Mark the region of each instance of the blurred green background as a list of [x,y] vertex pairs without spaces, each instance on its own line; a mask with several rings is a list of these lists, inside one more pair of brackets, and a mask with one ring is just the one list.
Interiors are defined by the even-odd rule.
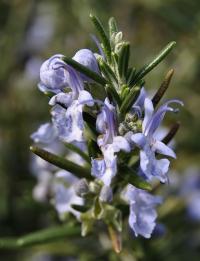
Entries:
[[[106,25],[109,16],[114,16],[124,34],[124,38],[130,41],[132,46],[131,63],[138,68],[150,61],[168,42],[175,40],[178,44],[173,51],[146,79],[146,88],[154,90],[158,88],[168,70],[174,68],[175,74],[167,94],[167,98],[175,97],[183,100],[185,105],[179,116],[169,116],[169,123],[180,117],[181,127],[176,139],[176,147],[178,159],[172,168],[181,174],[189,166],[194,165],[198,166],[200,159],[200,141],[199,137],[200,123],[200,87],[200,0],[194,0],[107,0],[59,0],[55,1],[51,0],[14,0],[6,1],[0,0],[0,180],[0,236],[18,236],[59,222],[51,205],[38,203],[32,199],[32,190],[36,182],[31,172],[29,147],[31,143],[29,136],[42,123],[50,119],[47,99],[36,89],[39,78],[39,68],[42,62],[53,54],[61,53],[70,57],[80,48],[90,48],[97,51],[90,37],[90,33],[95,33],[89,18],[89,12],[97,14]],[[146,240],[140,242],[140,247],[136,247],[133,241],[119,259],[115,254],[110,254],[109,260],[200,260],[200,223],[191,224],[183,214],[172,212],[171,216],[163,219],[173,232],[173,236],[169,238]],[[64,244],[58,247],[51,246],[15,251],[0,251],[0,260],[41,260],[75,260],[78,255],[68,252]],[[78,260],[108,260],[100,257],[94,258],[95,254],[88,255],[86,250]],[[87,244],[87,239],[82,239],[78,244]],[[196,242],[192,245],[190,239],[195,235]]]

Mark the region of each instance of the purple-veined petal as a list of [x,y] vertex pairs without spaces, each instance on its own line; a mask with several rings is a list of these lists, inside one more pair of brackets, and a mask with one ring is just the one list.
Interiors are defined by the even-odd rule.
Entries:
[[156,140],[154,144],[153,145],[154,148],[157,153],[172,157],[172,158],[176,158],[176,155],[173,150],[162,142],[157,140]]
[[178,110],[173,108],[168,106],[168,105],[172,103],[176,103],[182,105],[183,107],[183,103],[181,101],[177,100],[169,100],[164,104],[156,111],[151,119],[148,123],[145,128],[145,132],[147,136],[148,135],[152,136],[161,123],[167,111],[175,112]]
[[104,111],[102,111],[97,115],[96,124],[96,128],[99,133],[105,133],[106,131],[106,116]]
[[67,212],[71,212],[73,214],[78,218],[79,218],[80,213],[76,211],[72,208],[71,207],[72,204],[83,205],[83,199],[77,196],[74,189],[74,184],[79,180],[75,177],[69,172],[61,170],[62,171],[58,171],[55,175],[54,187],[55,207],[59,214],[61,216]]
[[91,95],[88,91],[83,90],[79,92],[79,95],[78,99],[79,103],[83,103],[89,106],[93,106],[94,104],[94,103],[93,99]]
[[66,65],[63,60],[62,62],[63,55],[57,54],[59,55],[55,55],[50,58],[43,63],[40,69],[40,77],[42,85],[40,86],[44,86],[47,88],[52,90],[61,89],[69,85],[69,73],[67,69],[66,70]]
[[148,98],[145,98],[144,103],[144,108],[145,112],[144,112],[145,114],[142,126],[143,132],[146,133],[147,126],[148,126],[153,114],[154,110],[152,101]]
[[131,141],[135,143],[134,144],[140,148],[143,148],[145,146],[146,142],[146,138],[143,133],[137,133],[132,135],[131,136]]
[[38,83],[38,88],[40,91],[45,93],[46,92],[51,92],[56,94],[62,91],[59,89],[55,89],[49,88],[46,86],[41,82]]
[[80,142],[84,141],[83,132],[84,126],[82,114],[82,105],[81,107],[77,100],[75,100],[68,108],[67,110],[58,105],[54,106],[52,110],[51,111],[52,119],[53,123],[56,128],[57,129],[59,138],[65,142],[71,142],[76,141]]
[[47,144],[52,143],[55,139],[57,135],[56,131],[54,127],[51,123],[45,123],[40,126],[37,131],[32,134],[31,137],[35,143],[42,143]]
[[152,150],[148,147],[146,147],[146,149],[140,151],[140,165],[142,172],[142,174],[149,180],[153,180],[151,179],[155,178],[159,179],[162,183],[165,183],[168,179],[167,174],[169,167],[169,165],[170,163],[168,159],[163,159],[157,160],[155,157],[155,152],[151,151]]
[[114,152],[120,152],[118,151],[122,150],[126,152],[130,152],[130,146],[128,142],[124,137],[120,136],[116,136],[113,138],[113,142],[112,144]]
[[91,175],[97,178],[100,178],[105,174],[106,170],[106,165],[104,159],[92,159],[91,163],[92,165],[91,171]]
[[142,109],[144,107],[144,103],[145,99],[147,96],[147,95],[146,91],[144,87],[142,87],[140,91],[140,93],[137,99],[134,104],[134,108],[136,105],[136,107],[140,107]]
[[157,177],[160,181],[160,182],[165,183],[169,180],[168,179],[167,173],[169,169],[169,165],[170,163],[168,159],[163,159],[157,160],[156,158],[156,161],[154,163],[154,171],[153,175]]
[[156,210],[154,209],[156,205],[161,203],[161,201],[160,197],[157,197],[150,194],[145,191],[138,189],[133,186],[129,184],[126,191],[125,196],[130,205],[130,207],[129,224],[135,235],[136,236],[140,235],[146,238],[150,238],[153,231],[155,227],[156,223],[155,223],[157,215]]
[[69,86],[75,94],[77,97],[78,99],[78,95],[80,91],[84,89],[84,86],[83,81],[80,76],[78,72],[70,66],[68,64],[67,66],[69,73]]
[[61,92],[59,93],[56,95],[55,95],[50,99],[49,104],[49,105],[53,106],[57,104],[60,104],[67,108],[72,102],[73,100],[73,94],[72,92],[66,93]]

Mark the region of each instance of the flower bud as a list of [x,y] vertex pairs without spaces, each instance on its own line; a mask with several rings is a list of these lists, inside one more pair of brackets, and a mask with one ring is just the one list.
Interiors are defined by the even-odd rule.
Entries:
[[[92,51],[91,51],[88,49],[82,49],[77,52],[76,53],[73,58],[75,61],[83,65],[89,69],[97,73],[99,73],[99,70],[97,61],[95,56]],[[82,79],[86,81],[91,81],[88,77],[82,74],[81,75]]]
[[76,183],[74,187],[76,195],[80,197],[84,197],[87,193],[88,195],[89,190],[89,186],[86,179],[84,178],[82,179],[81,179]]
[[93,183],[93,181],[89,183],[89,189],[91,193],[95,194],[99,194],[101,187],[101,185],[98,180],[95,180]]
[[62,59],[64,56],[60,54],[58,54],[53,56],[47,60],[43,63],[40,69],[40,80],[41,80],[39,89],[43,91],[48,90],[57,92],[65,87],[69,85],[69,73],[67,69],[66,68],[67,65],[65,63]]

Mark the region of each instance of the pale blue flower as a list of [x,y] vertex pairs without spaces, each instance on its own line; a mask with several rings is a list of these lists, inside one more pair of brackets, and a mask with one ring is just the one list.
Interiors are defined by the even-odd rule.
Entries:
[[144,117],[142,125],[142,133],[138,133],[131,135],[131,139],[134,144],[140,148],[140,166],[142,173],[144,177],[150,180],[155,177],[159,179],[163,183],[167,181],[167,174],[169,167],[170,163],[168,159],[156,159],[156,153],[175,158],[176,156],[173,150],[161,141],[157,139],[155,133],[162,121],[167,111],[175,112],[176,110],[169,106],[170,103],[178,103],[182,105],[181,101],[175,100],[171,100],[167,102],[163,105],[155,112],[154,111],[153,105],[150,99],[145,98],[144,103]]
[[[100,73],[99,70],[97,61],[95,56],[91,50],[87,49],[80,49],[80,50],[76,52],[76,53],[72,59],[73,59],[86,67],[91,70],[98,74]],[[91,81],[91,79],[86,76],[82,74],[81,73],[81,78],[85,81]]]
[[69,85],[72,91],[68,93],[59,93],[51,98],[49,104],[55,107],[51,111],[52,119],[53,123],[57,130],[60,139],[65,142],[71,142],[75,141],[82,142],[84,141],[84,137],[83,133],[84,127],[84,123],[82,113],[84,105],[93,106],[94,103],[91,94],[83,89],[84,87],[83,82],[80,76],[74,69],[69,67]]
[[[83,90],[79,92],[79,94],[78,99],[72,100],[68,99],[70,94],[61,94],[63,95],[58,97],[54,97],[54,100],[56,100],[57,105],[55,105],[51,111],[52,119],[53,123],[57,130],[59,138],[63,141],[66,142],[71,142],[75,141],[82,142],[84,141],[84,123],[82,114],[84,105],[84,101],[88,106],[93,106],[93,101],[92,97],[89,92]],[[66,109],[62,107],[66,105]],[[58,104],[62,104],[63,106],[62,106]]]
[[39,175],[37,175],[37,184],[34,186],[33,191],[33,198],[37,201],[42,202],[46,202],[52,188],[52,183],[53,177],[52,173],[44,169],[44,170],[41,169],[39,173]]
[[50,123],[44,123],[46,124],[42,124],[38,129],[38,130],[31,135],[31,139],[36,143],[48,144],[52,143],[56,139],[57,135],[55,127]]
[[153,231],[156,225],[156,222],[157,214],[155,209],[156,205],[162,203],[162,201],[161,197],[155,196],[154,196],[143,190],[135,188],[135,187],[129,184],[127,187],[126,191],[123,196],[123,200],[124,198],[130,204],[129,225],[133,231],[136,237],[140,235],[146,238],[150,238]]
[[184,199],[186,203],[187,213],[190,218],[195,221],[200,221],[200,171],[198,168],[194,167],[189,167],[191,168],[187,169],[183,176],[181,182],[183,184],[180,184],[181,188],[180,194]]
[[78,182],[78,178],[77,178],[72,174],[68,171],[60,170],[55,174],[54,187],[53,189],[54,193],[54,204],[57,211],[61,218],[65,213],[70,212],[76,216],[78,219],[80,215],[80,213],[72,208],[71,205],[75,204],[76,205],[83,205],[84,202],[82,198],[78,197],[75,192],[75,188],[74,187],[76,182]]
[[61,54],[56,54],[47,60],[43,63],[40,69],[40,79],[41,81],[38,86],[40,90],[44,92],[46,91],[50,91],[56,93],[60,92],[62,90],[69,85],[69,72],[66,64],[62,59],[64,56]]
[[122,150],[128,152],[130,151],[130,146],[128,142],[125,138],[121,136],[117,136],[117,127],[115,115],[115,109],[106,97],[101,113],[97,117],[96,126],[97,124],[97,130],[103,134],[99,136],[97,141],[103,155],[103,159],[92,159],[92,167],[91,174],[95,177],[103,181],[106,186],[110,186],[112,179],[117,173],[117,157],[116,153]]
[[[40,69],[40,80],[41,80],[38,86],[40,90],[44,92],[48,91],[56,93],[63,91],[65,87],[71,87],[70,85],[73,80],[78,81],[76,80],[74,75],[74,71],[71,66],[70,66],[63,61],[64,55],[60,54],[56,54],[51,57],[43,63]],[[99,74],[99,70],[97,61],[93,53],[88,49],[81,49],[76,53],[72,59],[73,59],[93,71]],[[87,81],[91,81],[91,79],[90,79],[84,75],[78,72],[76,72],[82,80]]]

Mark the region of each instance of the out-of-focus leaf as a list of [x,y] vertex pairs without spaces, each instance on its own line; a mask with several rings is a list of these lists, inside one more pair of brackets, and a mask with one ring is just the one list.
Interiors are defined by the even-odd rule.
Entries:
[[67,237],[79,236],[80,234],[80,228],[73,225],[64,225],[56,227],[46,229],[36,232],[32,233],[28,235],[15,239],[10,238],[0,239],[0,249],[12,249],[30,246],[41,244],[45,244],[51,242],[55,242],[59,240],[62,240]]
[[33,153],[37,155],[43,159],[54,165],[58,167],[66,170],[73,173],[73,174],[79,178],[84,178],[92,179],[92,177],[90,174],[90,170],[87,168],[85,168],[74,163],[68,160],[54,154],[45,150],[35,146],[31,146],[30,149]]

